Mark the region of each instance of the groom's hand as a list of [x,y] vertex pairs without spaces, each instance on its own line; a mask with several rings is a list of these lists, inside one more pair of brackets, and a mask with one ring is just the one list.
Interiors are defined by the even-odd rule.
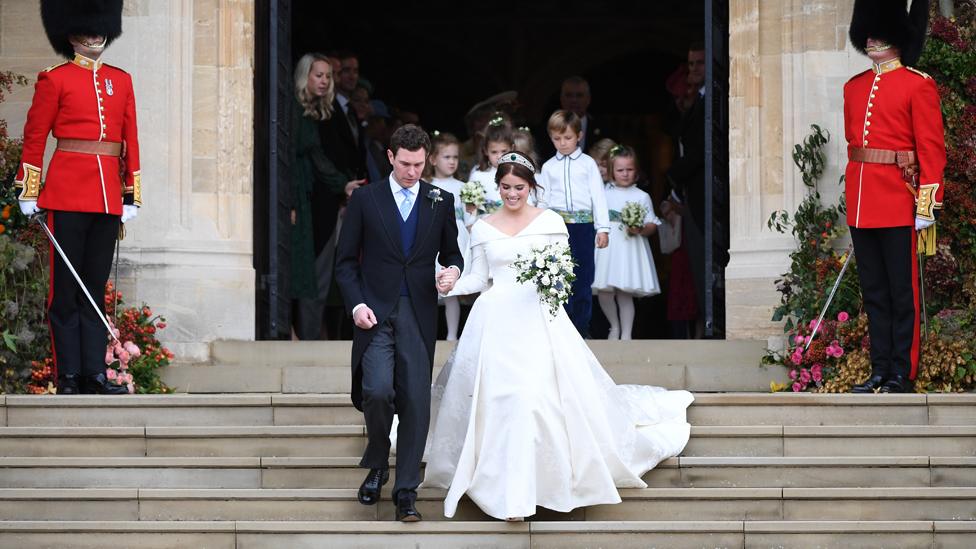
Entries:
[[368,330],[375,326],[377,322],[374,312],[369,307],[364,305],[364,306],[358,308],[353,314],[354,324],[361,329]]
[[458,269],[452,266],[438,272],[436,276],[437,290],[442,294],[447,294],[452,290],[458,278]]

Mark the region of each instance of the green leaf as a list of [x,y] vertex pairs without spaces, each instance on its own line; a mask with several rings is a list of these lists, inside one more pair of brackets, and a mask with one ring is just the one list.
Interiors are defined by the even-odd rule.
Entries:
[[10,333],[5,329],[2,334],[3,339],[5,344],[7,348],[13,352],[17,352],[16,345],[17,336]]

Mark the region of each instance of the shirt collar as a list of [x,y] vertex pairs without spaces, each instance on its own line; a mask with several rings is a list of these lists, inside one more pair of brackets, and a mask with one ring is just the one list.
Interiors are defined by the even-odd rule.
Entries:
[[872,70],[878,75],[886,73],[897,69],[903,66],[899,58],[896,58],[880,63],[872,63]]
[[567,157],[568,157],[572,160],[577,160],[582,154],[582,150],[579,146],[573,152],[568,155],[563,155],[557,151],[555,156],[557,161],[560,161]]
[[[399,196],[402,197],[402,190],[406,187],[402,187],[395,179],[392,172],[389,177],[389,182],[391,191],[395,197]],[[415,198],[419,191],[420,182],[418,181],[417,183],[408,189],[408,190]]]
[[340,105],[344,111],[346,110],[350,100],[344,95],[340,93],[336,93],[336,98],[337,98]]
[[71,62],[76,65],[87,70],[96,70],[102,67],[102,60],[94,60],[80,54],[77,52]]

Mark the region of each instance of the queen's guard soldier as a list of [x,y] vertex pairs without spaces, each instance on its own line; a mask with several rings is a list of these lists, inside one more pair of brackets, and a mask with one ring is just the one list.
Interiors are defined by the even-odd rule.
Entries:
[[849,159],[846,170],[847,219],[857,260],[864,305],[869,321],[871,372],[869,379],[853,387],[853,392],[912,393],[919,362],[920,334],[919,276],[917,256],[919,240],[933,246],[936,215],[942,206],[943,190],[942,180],[946,157],[940,101],[935,81],[928,75],[910,66],[919,60],[927,26],[929,6],[927,0],[914,0],[908,12],[904,0],[855,0],[850,30],[852,45],[871,59],[872,68],[849,79],[844,88],[844,116]]
[[[140,174],[135,102],[130,74],[99,60],[105,47],[121,34],[122,0],[41,0],[40,7],[43,25],[54,50],[69,60],[39,73],[23,134],[23,154],[15,181],[22,211],[29,216],[45,210],[46,223],[104,315],[104,293],[121,224],[134,218],[141,203]],[[108,381],[105,376],[106,328],[60,256],[52,248],[48,301],[48,315],[60,394],[91,393],[123,394],[127,390]],[[47,138],[52,132],[58,143],[45,172],[42,168]]]

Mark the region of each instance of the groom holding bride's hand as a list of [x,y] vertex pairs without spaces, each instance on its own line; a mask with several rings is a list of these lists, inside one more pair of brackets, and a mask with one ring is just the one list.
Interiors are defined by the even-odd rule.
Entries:
[[[379,502],[381,489],[389,478],[390,432],[395,412],[398,416],[396,477],[393,490],[397,520],[408,522],[422,520],[416,509],[416,489],[420,482],[420,464],[426,442],[430,416],[430,390],[437,322],[437,293],[448,294],[460,275],[463,261],[458,245],[453,196],[419,179],[431,148],[429,136],[418,126],[406,125],[393,132],[387,154],[393,169],[389,180],[377,181],[356,190],[350,198],[337,244],[336,279],[355,325],[352,353],[352,402],[364,415],[369,439],[360,466],[370,470],[359,490],[359,501],[366,506]],[[432,279],[436,259],[444,268]]]

